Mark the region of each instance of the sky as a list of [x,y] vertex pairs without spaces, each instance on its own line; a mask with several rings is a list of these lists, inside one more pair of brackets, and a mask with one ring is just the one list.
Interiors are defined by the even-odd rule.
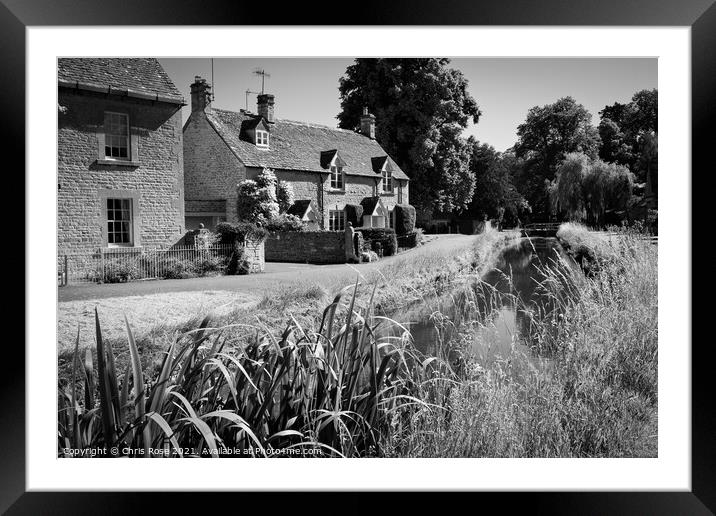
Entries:
[[[468,81],[468,90],[480,107],[482,114],[478,124],[472,124],[464,131],[464,136],[472,135],[480,141],[492,145],[499,151],[504,151],[516,142],[517,126],[524,121],[529,108],[551,103],[564,96],[571,95],[592,113],[594,126],[599,123],[598,111],[615,102],[627,103],[637,90],[657,88],[657,58],[527,58],[453,58],[449,66],[461,70]],[[247,107],[246,90],[261,92],[261,77],[252,73],[257,69],[264,69],[270,76],[265,78],[265,92],[275,94],[275,114],[277,118],[337,126],[336,116],[340,110],[338,84],[347,67],[353,62],[353,58],[218,58],[214,60],[214,107],[236,111]],[[190,104],[189,86],[198,74],[211,82],[211,58],[164,58],[159,61]],[[248,109],[256,111],[256,94],[248,94]],[[184,121],[190,114],[190,105],[183,108]]]

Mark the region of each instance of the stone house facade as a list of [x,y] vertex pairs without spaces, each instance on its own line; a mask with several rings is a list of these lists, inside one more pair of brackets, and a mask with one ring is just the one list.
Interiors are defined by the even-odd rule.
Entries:
[[184,191],[181,108],[185,103],[181,94],[156,59],[92,58],[58,59],[58,255],[92,253],[117,247],[169,247],[184,235]]
[[[360,204],[366,198],[379,197],[389,214],[395,204],[409,204],[409,178],[389,156],[375,139],[375,117],[365,112],[361,121],[361,132],[356,132],[314,124],[277,119],[274,115],[275,97],[265,93],[258,96],[257,114],[242,110],[236,112],[212,108],[210,88],[205,79],[197,77],[191,87],[191,114],[184,127],[184,174],[186,225],[188,230],[202,225],[210,227],[223,220],[234,221],[237,215],[237,186],[242,180],[255,178],[264,168],[272,169],[280,181],[291,182],[300,209],[310,203],[317,228],[328,230],[342,230],[345,225],[345,204]],[[390,227],[393,218],[389,215],[381,222],[386,227]],[[367,218],[364,224],[380,223],[380,218]]]

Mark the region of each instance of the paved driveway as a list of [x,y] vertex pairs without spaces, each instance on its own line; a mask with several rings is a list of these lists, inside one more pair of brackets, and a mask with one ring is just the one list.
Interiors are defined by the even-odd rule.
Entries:
[[243,276],[222,276],[172,280],[156,280],[138,281],[120,284],[90,284],[70,285],[58,288],[58,302],[132,296],[139,296],[179,292],[216,291],[229,291],[260,295],[272,286],[295,283],[333,281],[343,276],[348,282],[354,280],[358,271],[362,272],[378,269],[395,261],[426,254],[438,253],[450,254],[471,244],[474,240],[474,235],[427,235],[430,241],[424,245],[392,257],[388,257],[373,263],[355,264],[316,265],[292,263],[266,263],[265,273]]

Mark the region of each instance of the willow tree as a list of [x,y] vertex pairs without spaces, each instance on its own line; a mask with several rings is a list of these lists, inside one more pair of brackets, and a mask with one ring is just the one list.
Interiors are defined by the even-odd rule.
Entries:
[[569,220],[583,220],[586,215],[586,204],[583,186],[589,172],[590,166],[589,157],[582,153],[569,153],[565,158],[557,170],[554,182],[550,186],[549,192],[553,211],[564,213]]
[[558,169],[555,180],[550,187],[550,194],[553,210],[562,214],[571,220],[587,220],[598,225],[603,224],[605,215],[609,211],[618,211],[625,210],[632,195],[634,183],[634,175],[625,166],[590,158],[582,153],[568,154]]

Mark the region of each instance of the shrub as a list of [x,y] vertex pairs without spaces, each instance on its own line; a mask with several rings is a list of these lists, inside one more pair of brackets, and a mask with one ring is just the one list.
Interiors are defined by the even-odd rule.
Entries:
[[233,223],[235,222],[221,222],[217,224],[215,231],[220,235],[220,244],[232,244],[235,242],[242,242],[247,238],[260,241],[265,239],[269,232],[264,228],[253,223],[245,222]]
[[346,222],[350,222],[353,226],[355,228],[359,227],[362,223],[363,207],[359,204],[346,204],[345,209],[346,218]]
[[266,225],[266,230],[270,232],[283,231],[303,231],[306,229],[304,224],[298,216],[285,213],[271,219]]
[[227,268],[227,275],[244,275],[249,274],[251,266],[250,262],[246,256],[245,248],[236,241],[234,244],[234,250],[230,258]]
[[416,229],[408,234],[398,236],[397,240],[399,248],[412,248],[416,247],[422,243],[423,233],[421,229]]
[[177,258],[168,258],[163,262],[161,269],[163,277],[167,279],[184,279],[194,277],[197,275],[196,266],[190,261]]
[[264,168],[255,180],[249,179],[242,181],[237,185],[237,212],[239,220],[251,222],[257,222],[269,220],[279,214],[279,203],[277,197],[277,179],[272,170]]
[[121,283],[130,281],[138,278],[142,275],[136,259],[132,258],[128,260],[126,259],[111,259],[106,262],[104,266],[104,276],[103,280],[108,283]]
[[414,231],[416,219],[416,211],[414,207],[410,205],[403,205],[399,204],[394,207],[395,219],[395,230],[397,235],[406,235]]
[[282,181],[278,181],[276,188],[276,194],[277,200],[279,207],[279,212],[284,212],[288,210],[293,204],[295,200],[295,196],[292,184],[288,182]]
[[390,228],[357,228],[362,234],[364,240],[369,247],[374,250],[379,246],[382,248],[384,256],[390,256],[397,253],[398,245],[396,234],[394,230]]

